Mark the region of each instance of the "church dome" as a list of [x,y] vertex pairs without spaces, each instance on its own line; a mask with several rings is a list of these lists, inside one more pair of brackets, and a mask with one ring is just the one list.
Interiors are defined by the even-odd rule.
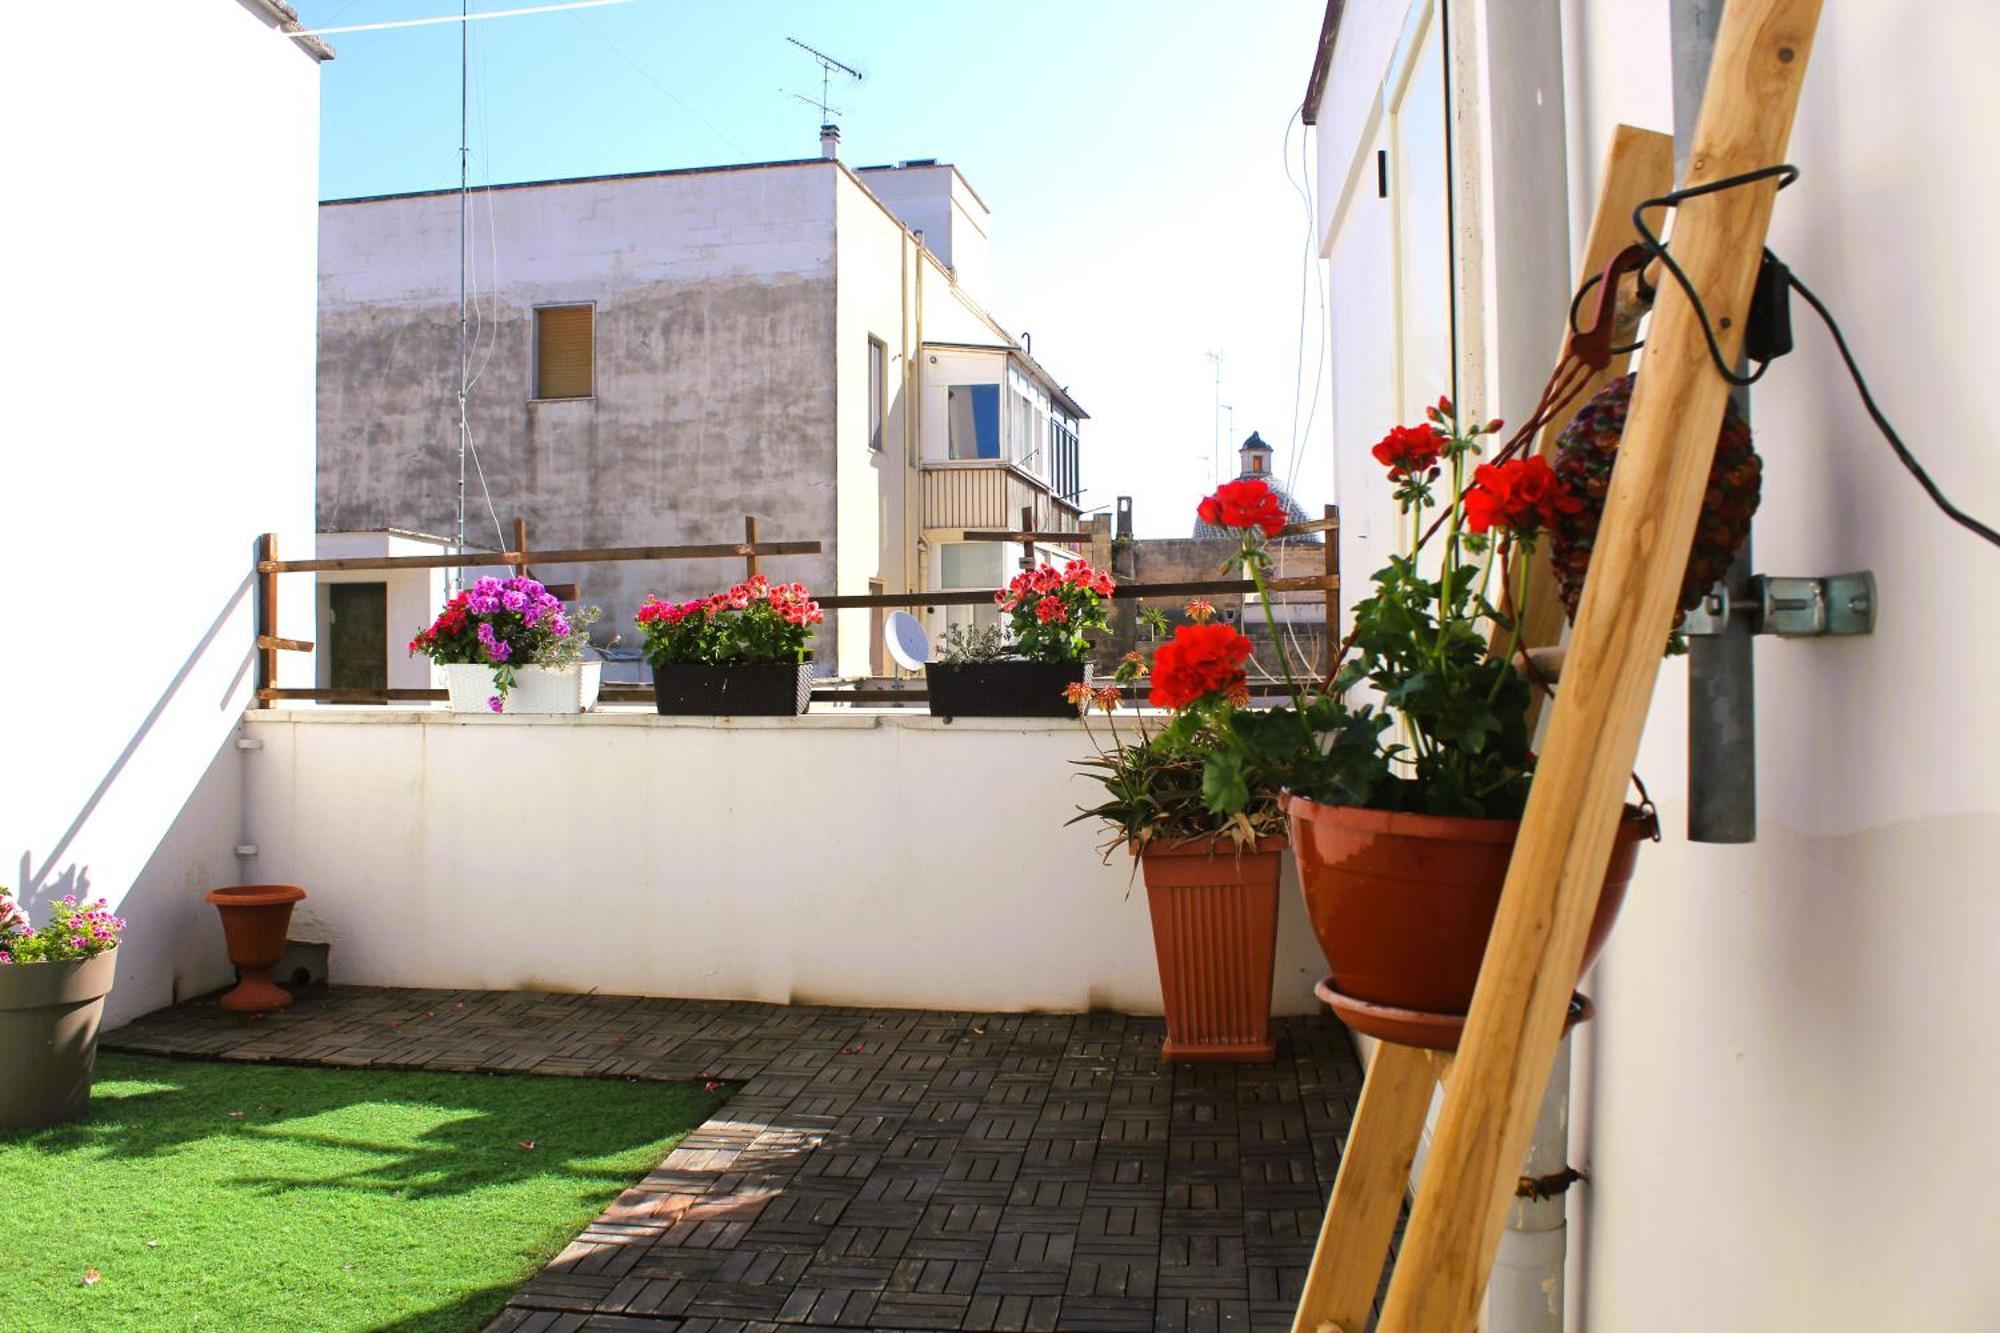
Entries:
[[[1265,482],[1279,498],[1289,522],[1294,524],[1307,522],[1307,515],[1272,472],[1273,449],[1254,430],[1239,448],[1240,470],[1236,480],[1259,480]],[[1197,539],[1235,541],[1235,535],[1226,529],[1197,520],[1192,535]],[[1319,539],[1316,533],[1279,539],[1288,543],[1317,544]]]

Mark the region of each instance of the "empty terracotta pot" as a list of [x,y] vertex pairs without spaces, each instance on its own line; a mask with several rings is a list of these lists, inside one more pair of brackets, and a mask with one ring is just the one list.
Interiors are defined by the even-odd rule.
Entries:
[[1168,1030],[1162,1052],[1164,1061],[1266,1062],[1275,1057],[1270,1022],[1282,837],[1268,837],[1239,852],[1233,843],[1202,840],[1150,845],[1141,856]]
[[282,958],[294,904],[307,896],[300,887],[288,885],[253,885],[212,889],[205,898],[217,907],[222,920],[229,958],[239,971],[239,984],[220,998],[221,1007],[238,1012],[263,1012],[291,1005],[294,997],[271,981],[271,970]]
[[[1437,1014],[1465,1015],[1469,1008],[1520,825],[1518,821],[1432,816],[1323,804],[1290,795],[1285,800],[1306,908],[1339,993],[1373,1004]],[[1621,907],[1640,843],[1654,833],[1653,816],[1629,805],[1618,831],[1578,977],[1594,962]]]

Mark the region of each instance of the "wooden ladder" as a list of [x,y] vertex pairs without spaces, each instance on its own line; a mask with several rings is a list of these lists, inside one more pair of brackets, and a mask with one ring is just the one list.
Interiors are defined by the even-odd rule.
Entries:
[[[1551,717],[1474,999],[1455,1056],[1382,1044],[1369,1070],[1294,1324],[1295,1333],[1364,1333],[1434,1086],[1445,1079],[1441,1114],[1378,1325],[1382,1333],[1468,1333],[1473,1327],[1563,1027],[1697,522],[1730,387],[1714,367],[1698,313],[1671,278],[1660,283],[1635,392]],[[1820,0],[1730,0],[1721,21],[1686,176],[1689,186],[1777,164],[1784,156],[1821,7]],[[1683,201],[1673,224],[1672,252],[1706,307],[1725,360],[1737,359],[1777,187],[1768,180]],[[1611,151],[1583,268],[1589,275],[1631,240],[1632,205],[1663,193],[1671,171],[1671,142],[1661,135],[1621,128]],[[1561,623],[1543,620],[1540,641],[1551,642]],[[1555,604],[1546,582],[1538,602]]]

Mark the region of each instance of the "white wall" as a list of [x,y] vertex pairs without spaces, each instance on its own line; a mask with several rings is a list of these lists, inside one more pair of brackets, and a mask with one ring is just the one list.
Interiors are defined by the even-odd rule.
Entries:
[[[108,896],[131,921],[107,1014],[113,1022],[227,980],[219,930],[202,892],[238,881],[239,768],[230,740],[253,683],[251,565],[256,534],[277,531],[283,554],[311,551],[318,63],[239,4],[168,6],[41,6],[19,12],[0,52],[0,121],[19,129],[0,140],[0,173],[18,184],[9,212],[8,320],[0,334],[0,358],[14,383],[0,492],[0,561],[26,589],[0,668],[9,779],[0,809],[0,882],[18,887],[39,918],[48,898],[71,892]],[[283,580],[279,633],[311,638],[312,586],[299,578]],[[283,655],[284,683],[310,684],[310,660]]]
[[[839,519],[835,555],[836,585],[843,593],[867,593],[871,580],[882,582],[884,592],[905,592],[915,581],[915,462],[905,437],[907,357],[914,343],[916,249],[900,223],[847,174],[833,176],[838,281],[835,294],[835,471]],[[872,673],[870,622],[884,614],[876,609],[839,611],[838,673],[847,677]],[[869,337],[884,344],[884,404],[881,449],[869,447]]]
[[[1064,824],[1098,788],[1068,766],[1092,751],[1078,723],[1049,720],[935,720],[915,713],[826,712],[799,719],[672,719],[626,710],[568,719],[468,716],[412,709],[256,713],[245,727],[264,747],[246,757],[247,824],[271,876],[307,888],[294,935],[331,941],[332,978],[346,984],[576,990],[807,1003],[1008,1010],[1160,1010],[1145,895],[1124,856],[1102,865],[1094,826]],[[1312,983],[1324,970],[1288,872],[1274,998],[1278,1013],[1312,1012]],[[507,774],[534,774],[533,782],[495,782]]]
[[[1746,848],[1685,843],[1685,667],[1665,665],[1639,767],[1665,807],[1668,843],[1649,849],[1593,986],[1601,1014],[1580,1040],[1575,1158],[1591,1168],[1571,1292],[1583,1328],[1628,1333],[1686,1329],[1963,1330],[1999,1328],[2000,1070],[1992,1024],[2000,999],[1992,942],[2000,936],[2000,769],[1993,761],[2000,711],[1987,666],[2000,652],[1991,594],[2000,554],[1943,520],[1873,432],[1816,318],[1795,302],[1797,350],[1752,391],[1752,417],[1767,476],[1755,533],[1759,569],[1786,575],[1873,568],[1881,590],[1880,624],[1872,639],[1757,643],[1760,841]],[[1770,244],[1839,316],[1880,402],[1947,493],[1991,522],[2000,505],[2000,457],[1982,426],[1992,396],[1977,295],[2000,285],[1989,223],[2000,203],[2000,164],[1990,139],[2000,100],[1989,66],[2000,45],[2000,8],[1970,4],[1907,6],[1875,3],[1826,6],[1788,156],[1805,174],[1778,202]],[[1665,6],[1571,4],[1571,160],[1588,192],[1614,120],[1671,128]]]

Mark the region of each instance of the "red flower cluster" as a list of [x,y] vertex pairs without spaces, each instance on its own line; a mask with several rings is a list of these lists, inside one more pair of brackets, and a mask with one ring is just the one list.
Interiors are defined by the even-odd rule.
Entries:
[[1196,624],[1179,626],[1174,638],[1156,650],[1153,662],[1150,701],[1155,708],[1180,709],[1210,694],[1220,693],[1235,702],[1247,702],[1247,676],[1243,665],[1253,649],[1250,640],[1226,624]]
[[1532,539],[1540,530],[1554,525],[1560,516],[1581,511],[1583,504],[1556,475],[1547,460],[1538,455],[1496,464],[1482,464],[1475,470],[1473,486],[1466,493],[1464,504],[1467,527],[1475,533],[1484,533],[1497,526],[1523,539]]
[[1388,468],[1392,478],[1401,479],[1416,475],[1434,466],[1440,457],[1444,438],[1429,426],[1399,427],[1393,428],[1370,452],[1377,462]]
[[468,621],[467,594],[461,591],[450,599],[432,625],[421,631],[408,645],[408,651],[413,654],[427,651],[441,638],[455,636],[465,629]]
[[1276,537],[1286,524],[1287,516],[1282,502],[1267,483],[1251,478],[1222,483],[1214,493],[1200,502],[1196,511],[1200,521],[1215,526],[1240,529],[1261,528],[1266,537]]

